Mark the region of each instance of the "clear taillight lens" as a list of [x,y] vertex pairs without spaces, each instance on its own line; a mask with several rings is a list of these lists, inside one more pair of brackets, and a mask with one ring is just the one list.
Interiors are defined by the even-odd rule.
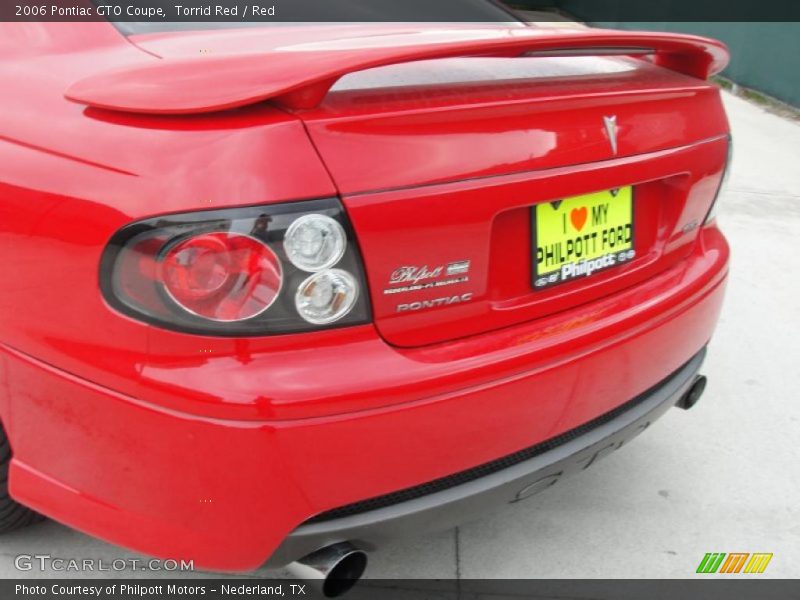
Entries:
[[368,322],[369,316],[362,265],[350,226],[339,200],[330,199],[162,216],[135,223],[124,228],[113,237],[103,257],[101,268],[101,288],[110,304],[126,314],[167,328],[201,334],[241,336],[298,332]]
[[314,272],[329,268],[337,264],[344,254],[347,244],[346,234],[338,222],[324,215],[316,214],[309,214],[298,218],[289,226],[284,239],[284,248],[289,259],[297,268],[310,272]]
[[349,272],[339,269],[330,269],[313,274],[300,285],[297,291],[295,299],[298,314],[308,322],[321,325],[335,322],[350,311],[358,298],[359,292],[359,285]]

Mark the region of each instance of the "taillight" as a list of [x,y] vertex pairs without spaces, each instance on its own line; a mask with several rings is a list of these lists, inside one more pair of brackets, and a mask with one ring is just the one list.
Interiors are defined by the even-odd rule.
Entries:
[[339,269],[329,269],[312,275],[303,282],[298,288],[295,299],[296,307],[300,316],[310,323],[321,325],[337,321],[351,310],[359,295],[359,286],[352,275],[346,271]]
[[101,288],[110,305],[130,316],[168,328],[193,333],[219,335],[263,335],[314,330],[326,327],[360,324],[369,321],[369,309],[361,260],[351,227],[338,199],[326,199],[244,208],[196,212],[158,217],[134,223],[120,230],[109,243],[101,263]]
[[716,218],[718,206],[718,201],[721,193],[725,187],[729,177],[733,155],[733,143],[732,136],[729,134],[726,160],[722,177],[718,186],[711,206],[704,220],[704,225],[710,225]]
[[331,267],[338,263],[345,251],[347,244],[346,234],[339,223],[329,217],[318,214],[308,214],[298,218],[289,226],[284,239],[284,248],[289,259],[295,266],[302,270],[314,272]]
[[209,320],[226,322],[246,320],[260,314],[269,308],[277,298],[282,284],[282,267],[279,259],[266,243],[245,235],[227,232],[214,232],[184,238],[171,246],[159,261],[158,278],[171,299],[184,310]]

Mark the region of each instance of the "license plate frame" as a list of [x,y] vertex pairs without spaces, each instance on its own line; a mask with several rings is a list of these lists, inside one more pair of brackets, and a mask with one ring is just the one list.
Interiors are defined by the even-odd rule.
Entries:
[[532,275],[531,284],[534,290],[543,290],[552,286],[588,278],[597,273],[626,264],[635,258],[635,186],[629,185],[533,205],[530,210],[531,218],[531,240]]

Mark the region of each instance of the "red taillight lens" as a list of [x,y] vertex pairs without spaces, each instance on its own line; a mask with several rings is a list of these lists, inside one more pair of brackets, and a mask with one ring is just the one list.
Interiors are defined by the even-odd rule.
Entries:
[[228,322],[249,319],[267,310],[277,298],[282,284],[282,269],[279,259],[267,245],[252,237],[231,233],[216,232],[192,237],[179,242],[168,249],[159,262],[160,266],[159,273],[166,291],[173,300],[184,309],[192,313],[211,320]]

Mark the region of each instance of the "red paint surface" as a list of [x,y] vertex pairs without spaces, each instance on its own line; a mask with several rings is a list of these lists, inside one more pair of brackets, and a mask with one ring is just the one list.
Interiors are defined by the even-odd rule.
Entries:
[[[170,43],[160,43],[158,36],[152,50],[157,56],[145,55],[135,64],[99,72],[74,83],[66,92],[68,98],[87,105],[129,112],[160,114],[184,114],[210,112],[242,106],[269,99],[292,108],[312,108],[318,105],[332,85],[343,75],[370,68],[422,60],[468,56],[518,56],[527,52],[547,52],[612,49],[621,54],[627,49],[634,51],[644,48],[652,53],[654,62],[688,75],[705,78],[722,70],[727,63],[727,51],[721,43],[692,35],[590,30],[485,27],[477,29],[455,28],[382,27],[379,36],[369,30],[351,31],[345,36],[338,36],[336,28],[297,33],[292,27],[283,32],[219,33],[180,37],[195,43],[194,50],[186,55],[170,51]],[[159,55],[171,60],[158,60]]]
[[[727,125],[716,90],[699,80],[641,63],[631,72],[587,78],[582,89],[571,81],[453,86],[448,96],[427,88],[333,92],[315,109],[291,112],[263,103],[232,111],[190,116],[150,116],[107,112],[65,100],[64,92],[77,81],[154,59],[105,24],[29,23],[0,25],[0,77],[14,92],[0,96],[0,290],[0,412],[15,453],[9,481],[14,498],[76,528],[150,554],[196,560],[198,566],[236,570],[258,566],[293,528],[320,511],[445,476],[535,444],[609,411],[656,383],[695,354],[711,337],[722,300],[728,248],[717,227],[699,227],[716,192],[725,159]],[[375,324],[313,333],[240,339],[173,333],[121,315],[105,304],[98,287],[99,258],[113,233],[135,220],[167,213],[341,195],[362,250]],[[541,201],[634,184],[637,259],[626,266],[537,293],[530,288],[530,206]],[[471,303],[399,316],[383,289],[393,269],[404,264],[435,264],[470,258]],[[611,156],[601,116],[618,114],[619,156]],[[151,43],[175,47],[197,41],[172,35]]]

